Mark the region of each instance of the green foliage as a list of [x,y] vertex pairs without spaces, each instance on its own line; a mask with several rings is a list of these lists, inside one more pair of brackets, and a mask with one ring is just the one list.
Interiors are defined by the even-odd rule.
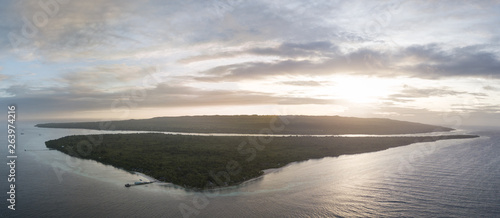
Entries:
[[452,130],[451,128],[408,122],[387,119],[371,118],[362,118],[331,116],[255,116],[240,115],[238,116],[194,116],[172,117],[159,117],[150,119],[136,120],[113,121],[108,123],[94,122],[68,123],[57,123],[37,124],[38,127],[57,128],[109,129],[124,130],[186,132],[203,133],[260,133],[264,129],[271,129],[273,134],[296,134],[315,135],[338,134],[399,134],[418,133],[442,131],[448,131]]
[[204,188],[216,186],[235,185],[251,178],[258,177],[264,169],[281,167],[291,162],[300,161],[317,158],[338,156],[344,154],[352,154],[377,151],[393,147],[419,142],[426,142],[444,139],[470,138],[475,136],[462,135],[434,137],[274,137],[270,138],[254,137],[200,136],[189,136],[152,133],[142,134],[113,134],[101,135],[103,140],[98,144],[91,144],[88,139],[89,136],[67,136],[59,139],[47,141],[46,146],[76,157],[94,160],[130,171],[142,172],[160,180],[192,188]]

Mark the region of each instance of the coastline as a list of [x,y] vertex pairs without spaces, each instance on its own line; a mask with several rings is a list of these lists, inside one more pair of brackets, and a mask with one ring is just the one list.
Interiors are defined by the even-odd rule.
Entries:
[[[228,136],[232,136],[267,137],[394,137],[429,136],[454,135],[466,134],[464,130],[455,129],[451,130],[439,130],[427,132],[404,133],[392,134],[364,134],[356,133],[334,134],[281,134],[273,132],[268,134],[250,133],[230,133],[208,132],[178,132],[168,131],[128,130],[113,129],[105,130],[96,129],[88,128],[69,128],[72,129],[76,129],[98,131],[105,131],[107,132],[102,134],[130,134],[135,133],[139,134],[146,133],[155,133],[171,135],[198,136],[219,136],[223,137]],[[35,126],[38,128],[58,128],[56,127],[41,127]]]
[[451,128],[433,125],[411,122],[394,120],[383,118],[365,118],[330,116],[280,115],[207,115],[203,116],[159,117],[147,119],[92,122],[46,123],[35,124],[35,126],[41,128],[69,128],[103,130],[122,130],[161,132],[184,133],[213,134],[255,134],[268,133],[267,135],[281,134],[288,135],[331,135],[354,134],[382,135],[389,134],[412,134],[438,132],[446,132],[455,130]]
[[[270,168],[262,170],[263,173],[259,176],[243,181],[239,183],[227,186],[216,186],[208,188],[186,187],[176,184],[169,182],[163,182],[153,177],[140,172],[132,171],[133,173],[141,176],[145,178],[154,183],[161,185],[175,187],[182,189],[186,191],[203,192],[214,192],[226,190],[235,189],[245,186],[262,179],[267,175],[280,171],[284,168],[290,165],[302,162],[307,160],[303,160],[301,161],[296,161],[288,163],[280,167],[276,168]],[[359,154],[370,153],[372,152],[363,152],[365,153],[347,154],[342,154],[345,155],[354,155]],[[411,145],[422,142],[417,142],[401,146],[407,146]],[[342,156],[340,155],[338,156],[326,156],[329,157],[337,157]],[[396,147],[401,147],[400,145]],[[378,152],[377,150],[373,152]],[[313,159],[308,159],[309,161]]]
[[[162,182],[155,179],[146,175],[147,177],[151,178],[157,182],[153,182],[160,185],[164,184],[170,186],[174,186],[178,187],[187,191],[204,192],[216,192],[226,190],[236,189],[250,184],[259,180],[263,179],[263,177],[269,174],[280,171],[282,167],[283,168],[291,164],[301,162],[299,161],[295,162],[292,162],[285,165],[279,168],[273,168],[262,170],[263,174],[257,177],[248,179],[237,184],[235,184],[228,186],[218,186],[207,188],[201,188],[185,187],[172,183],[166,182]],[[145,175],[146,174],[138,173],[141,175]]]
[[[234,147],[247,139],[243,137],[187,136],[156,134],[148,134],[116,134],[102,135],[104,146],[97,146],[86,156],[77,156],[78,146],[82,140],[87,140],[87,136],[67,136],[59,139],[47,141],[45,146],[76,157],[93,160],[132,172],[139,173],[150,180],[170,183],[186,189],[199,191],[209,189],[214,190],[232,188],[240,186],[259,179],[291,163],[327,157],[337,157],[341,155],[357,154],[385,150],[389,148],[403,146],[419,142],[430,142],[439,140],[472,138],[479,137],[475,135],[450,135],[430,137],[322,137],[286,137],[274,138],[270,144],[265,145],[266,149],[260,150],[259,155],[249,156]],[[237,173],[225,170],[235,166],[239,169]],[[228,167],[230,162],[238,164]],[[217,173],[216,177],[208,172]],[[132,169],[139,169],[140,173]]]
[[172,183],[168,182],[163,182],[157,179],[146,174],[134,171],[126,171],[140,176],[150,181],[150,182],[158,184],[164,186],[168,186],[177,187],[183,189],[187,191],[193,191],[200,192],[207,191],[211,192],[215,191],[233,189],[250,184],[261,179],[265,176],[272,173],[280,171],[283,168],[289,165],[290,164],[297,163],[299,162],[293,162],[285,165],[279,168],[273,168],[262,170],[263,174],[257,177],[253,178],[251,178],[240,183],[229,186],[218,186],[207,188],[200,188],[186,187]]

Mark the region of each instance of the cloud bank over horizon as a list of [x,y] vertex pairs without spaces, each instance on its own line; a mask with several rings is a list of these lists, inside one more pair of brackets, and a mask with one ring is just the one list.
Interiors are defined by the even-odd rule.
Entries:
[[197,1],[141,1],[95,0],[81,1],[43,0],[5,2],[0,10],[0,99],[3,105],[16,103],[26,120],[128,119],[167,116],[213,114],[293,114],[380,117],[452,126],[469,125],[498,125],[500,117],[500,30],[496,27],[500,21],[500,1],[450,1],[428,2],[406,1],[270,1],[217,0]]

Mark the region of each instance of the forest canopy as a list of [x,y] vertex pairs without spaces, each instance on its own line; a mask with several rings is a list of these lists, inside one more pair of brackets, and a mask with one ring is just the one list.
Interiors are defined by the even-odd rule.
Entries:
[[404,134],[449,131],[454,129],[445,127],[409,122],[378,118],[362,118],[331,116],[299,116],[249,115],[236,115],[234,116],[192,116],[170,117],[159,117],[148,119],[96,122],[53,123],[37,124],[36,127],[53,128],[71,128],[105,130],[125,130],[148,131],[182,132],[199,133],[246,133],[251,134],[262,133],[263,130],[270,129],[272,134],[292,134],[315,135],[352,134]]
[[128,134],[82,135],[64,137],[46,142],[48,148],[55,149],[72,156],[93,160],[127,170],[141,172],[151,176],[161,181],[173,183],[188,188],[201,189],[235,185],[263,174],[263,170],[281,167],[289,163],[293,162],[326,157],[335,157],[340,155],[379,151],[390,148],[420,142],[428,142],[446,139],[457,139],[479,137],[472,135],[456,135],[424,137],[298,137],[291,136],[281,137],[261,136],[257,137],[231,136],[208,136],[176,135],[156,133]]

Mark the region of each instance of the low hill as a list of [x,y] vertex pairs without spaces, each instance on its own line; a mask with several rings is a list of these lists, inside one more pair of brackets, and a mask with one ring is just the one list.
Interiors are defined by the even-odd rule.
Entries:
[[331,116],[296,116],[250,115],[216,116],[192,116],[170,117],[159,117],[147,119],[98,122],[55,123],[36,124],[37,127],[50,128],[71,128],[105,130],[125,130],[148,131],[186,132],[197,133],[244,133],[253,134],[257,133],[272,134],[305,134],[310,135],[349,134],[404,134],[449,131],[453,129],[445,127],[395,120],[378,118],[362,118]]

